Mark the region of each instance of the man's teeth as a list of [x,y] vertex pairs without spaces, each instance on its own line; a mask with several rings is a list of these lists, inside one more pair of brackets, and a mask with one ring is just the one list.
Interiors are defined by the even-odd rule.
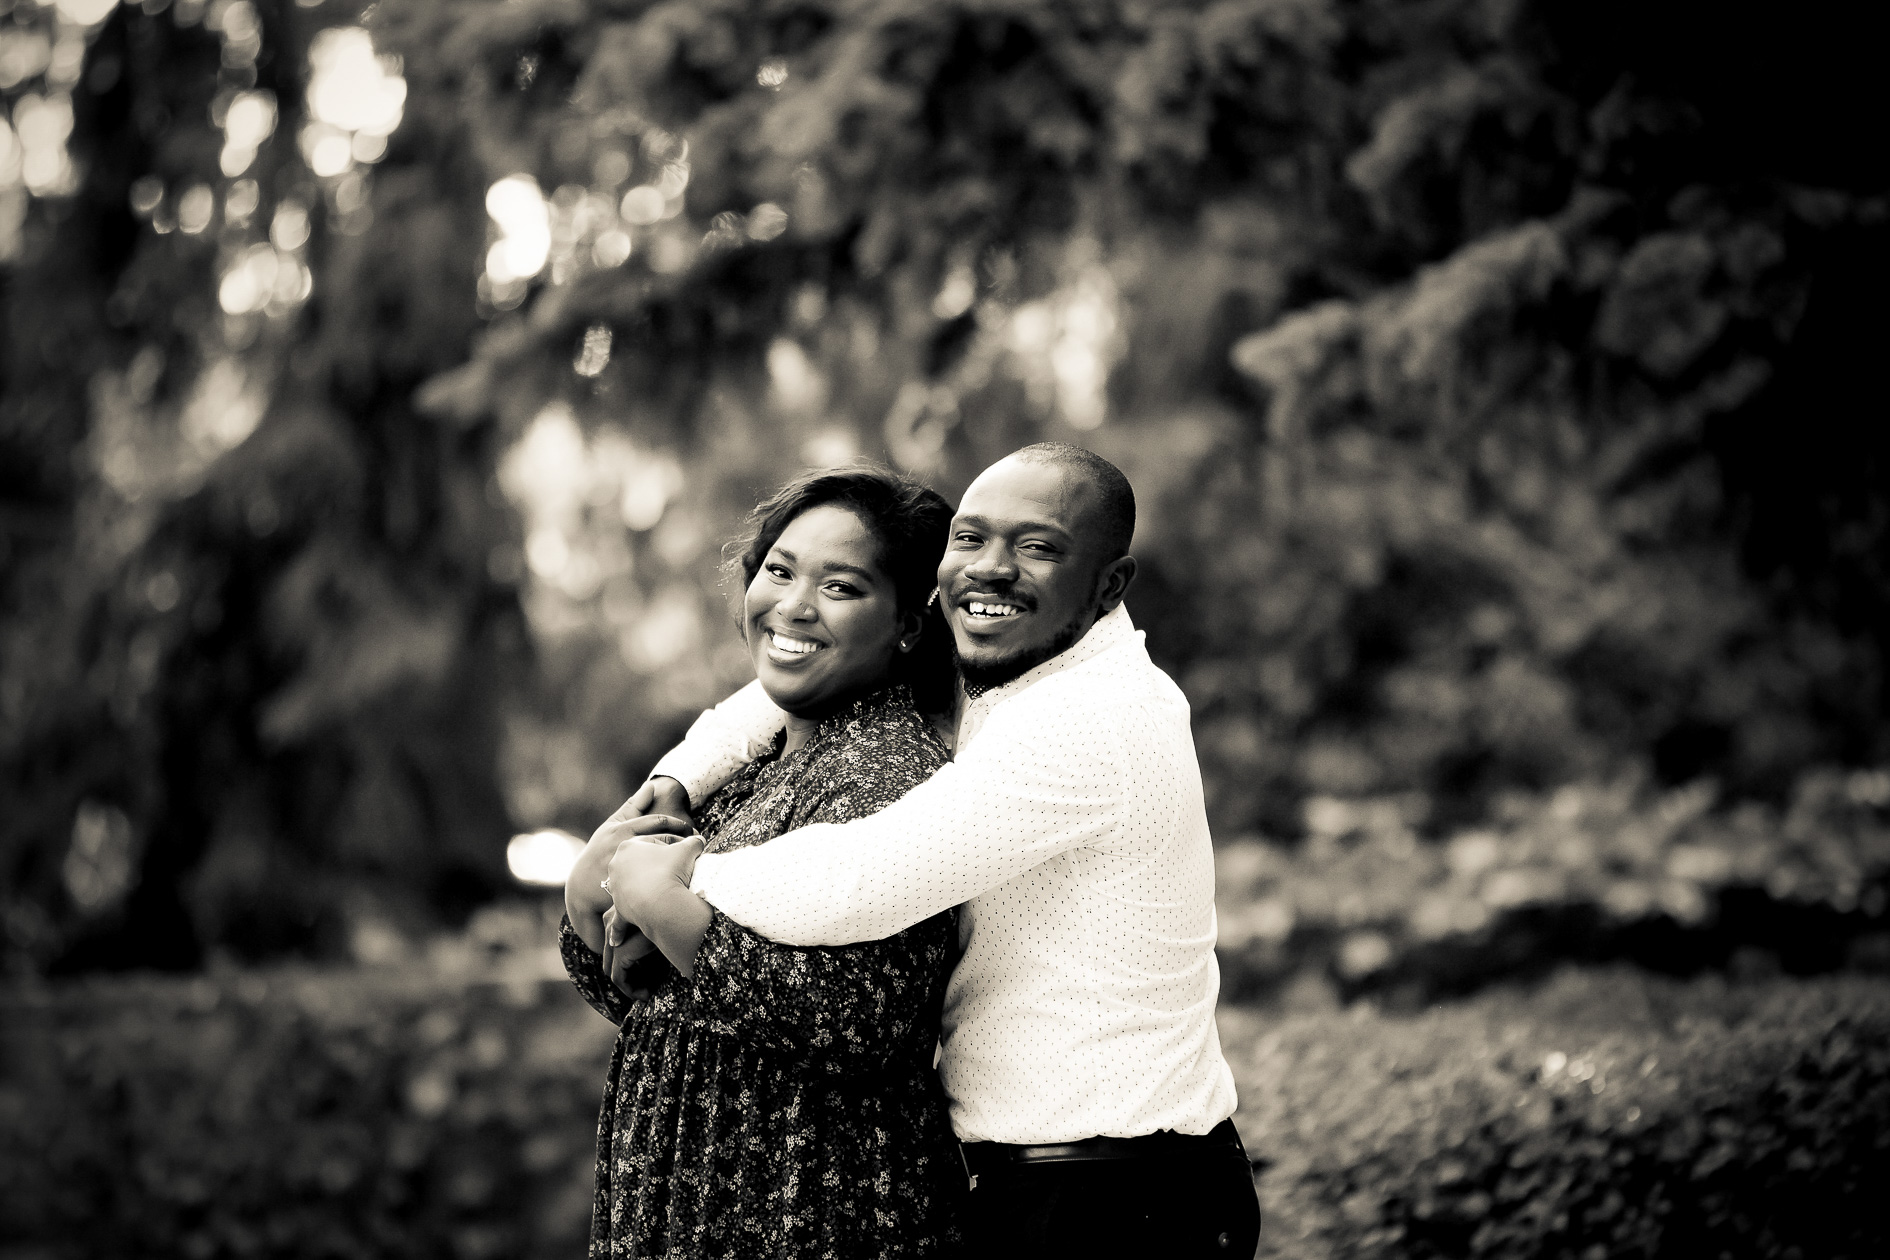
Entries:
[[968,601],[967,608],[970,613],[975,616],[1005,617],[1017,614],[1022,610],[1014,606],[1001,604],[990,604],[979,601]]
[[771,631],[770,636],[771,643],[776,649],[793,654],[807,654],[819,650],[820,644],[810,641],[786,637]]

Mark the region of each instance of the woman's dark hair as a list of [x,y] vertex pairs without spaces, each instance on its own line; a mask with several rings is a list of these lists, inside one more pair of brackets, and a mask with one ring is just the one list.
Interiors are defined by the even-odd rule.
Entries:
[[953,510],[942,496],[915,480],[864,460],[848,465],[806,473],[785,484],[756,506],[747,519],[747,532],[729,545],[731,574],[738,572],[744,590],[753,582],[767,554],[792,520],[818,506],[839,506],[854,512],[879,542],[879,566],[893,582],[897,616],[918,615],[922,623],[921,637],[911,652],[897,656],[893,676],[910,687],[921,712],[942,713],[952,708],[955,677],[950,634],[941,609],[931,599],[937,583],[937,569],[947,544]]

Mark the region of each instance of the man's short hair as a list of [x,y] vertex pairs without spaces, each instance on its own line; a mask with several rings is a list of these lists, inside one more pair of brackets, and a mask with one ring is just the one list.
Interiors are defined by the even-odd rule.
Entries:
[[1105,562],[1128,554],[1133,539],[1136,517],[1135,497],[1128,479],[1113,463],[1084,448],[1063,442],[1040,442],[1013,452],[1015,458],[1054,465],[1074,473],[1097,492],[1092,523],[1103,535]]

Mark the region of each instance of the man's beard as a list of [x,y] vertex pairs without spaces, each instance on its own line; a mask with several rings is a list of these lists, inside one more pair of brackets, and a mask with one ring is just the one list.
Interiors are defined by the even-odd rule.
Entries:
[[974,697],[1011,681],[1038,665],[1064,652],[1081,637],[1088,627],[1080,616],[1044,643],[999,660],[980,665],[969,662],[959,655],[955,637],[953,641],[954,660],[968,695]]

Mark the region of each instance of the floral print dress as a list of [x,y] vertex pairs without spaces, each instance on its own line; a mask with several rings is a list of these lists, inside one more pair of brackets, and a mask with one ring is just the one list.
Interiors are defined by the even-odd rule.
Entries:
[[[885,940],[842,947],[799,948],[775,944],[717,913],[697,955],[694,977],[685,979],[656,954],[643,961],[652,995],[631,1000],[608,981],[599,958],[565,922],[560,941],[568,972],[586,1001],[621,1027],[610,1067],[600,1121],[590,1257],[680,1260],[862,1260],[936,1256],[955,1252],[965,1178],[933,1064],[941,1005],[956,938],[951,915],[938,915]],[[876,812],[934,773],[948,754],[901,685],[862,698],[822,723],[795,756],[758,758],[703,804],[697,822],[709,853],[758,844],[806,824],[848,821]]]

